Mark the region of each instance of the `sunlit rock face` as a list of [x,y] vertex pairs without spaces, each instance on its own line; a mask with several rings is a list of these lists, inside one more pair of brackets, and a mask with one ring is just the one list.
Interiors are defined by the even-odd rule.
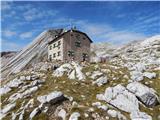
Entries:
[[45,59],[47,59],[47,52],[48,42],[55,38],[56,34],[57,36],[63,33],[65,31],[62,29],[58,29],[56,30],[50,30],[42,32],[39,36],[38,36],[28,45],[24,48],[5,64],[1,69],[2,74],[2,78],[6,77],[6,75],[11,75],[9,74],[17,73],[24,69],[29,65],[34,64]]
[[[160,77],[159,73],[160,67],[160,52],[158,48],[160,46],[159,41],[160,40],[158,36],[142,41],[134,42],[119,48],[114,48],[113,55],[111,50],[109,60],[104,63],[79,63],[75,61],[64,63],[57,63],[46,61],[38,62],[34,59],[29,62],[33,63],[30,69],[21,69],[21,61],[24,65],[29,63],[23,61],[21,56],[18,57],[16,62],[11,63],[16,73],[16,68],[13,64],[17,64],[17,70],[21,71],[5,81],[2,81],[2,85],[0,89],[0,94],[2,97],[2,108],[0,112],[0,118],[16,120],[17,119],[49,119],[53,120],[66,119],[74,120],[83,119],[107,120],[112,119],[126,120],[129,119],[136,120],[134,119],[143,120],[158,120],[160,117],[158,113],[160,109],[159,102],[159,81]],[[103,47],[104,52],[96,48],[98,58],[108,56],[107,52],[107,48]],[[24,57],[29,58],[27,55],[33,56],[31,50],[30,53],[20,54]],[[39,50],[39,47],[34,46]],[[40,60],[37,56],[36,59]],[[32,50],[36,51],[34,48]]]

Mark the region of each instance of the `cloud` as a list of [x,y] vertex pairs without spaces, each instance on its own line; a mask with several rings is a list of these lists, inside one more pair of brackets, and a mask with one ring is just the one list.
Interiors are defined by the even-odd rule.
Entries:
[[1,42],[2,46],[2,51],[11,51],[9,50],[16,51],[20,50],[24,47],[22,45],[12,42],[8,40],[2,40],[2,44]]
[[95,39],[92,39],[96,42],[108,42],[114,44],[123,44],[128,43],[135,40],[142,40],[146,38],[147,36],[144,34],[132,32],[128,30],[117,30],[117,29],[112,27],[112,26],[105,24],[90,23],[86,22],[80,22],[82,23],[78,26],[81,26],[81,29],[85,31],[89,36],[92,36],[90,37]]
[[8,30],[5,30],[1,33],[5,35],[3,36],[10,37],[17,34],[16,33],[16,32]]
[[160,25],[159,23],[160,19],[159,14],[156,10],[155,12],[145,15],[146,14],[141,14],[138,16],[137,17],[137,18],[134,22],[132,26],[134,28],[131,28],[137,30],[143,28],[144,28],[148,30],[152,28],[153,26],[156,27],[157,26],[158,28],[158,23]]
[[21,40],[22,39],[31,38],[32,36],[32,32],[26,32],[21,34],[20,35]]
[[123,18],[127,15],[123,14],[119,14],[115,17],[119,18]]
[[1,4],[1,10],[7,10],[11,9],[11,2],[6,1],[2,1]]
[[7,14],[2,14],[2,17],[6,17],[4,18],[8,17],[12,17],[12,19],[16,17],[16,12],[12,10],[13,11],[11,11]]
[[147,24],[155,22],[159,22],[160,21],[160,17],[159,16],[155,16],[144,20],[143,23]]
[[25,20],[30,21],[35,19],[38,18],[42,17],[42,16],[41,12],[38,12],[36,8],[33,8],[29,10],[24,13],[24,16]]
[[139,40],[144,40],[147,36],[143,34],[139,33],[137,33],[126,31],[112,31],[114,32],[110,32],[103,36],[106,41],[107,41],[114,44],[123,44],[128,43],[132,41]]
[[97,24],[87,24],[81,27],[84,27],[85,32],[86,30],[90,35],[99,36],[97,35],[102,35],[110,31],[112,31],[112,29],[109,25]]
[[23,10],[21,11],[25,10],[28,10],[33,8],[34,7],[30,4],[26,4],[24,5],[19,5],[15,8],[18,10]]
[[43,18],[44,16],[44,18],[50,16],[54,16],[59,12],[55,10],[49,10],[45,11],[38,8],[33,8],[28,10],[23,14],[26,21],[31,21],[37,19]]

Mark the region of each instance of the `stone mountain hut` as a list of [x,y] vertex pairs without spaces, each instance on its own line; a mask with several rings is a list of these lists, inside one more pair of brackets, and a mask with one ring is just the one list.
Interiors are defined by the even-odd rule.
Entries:
[[49,60],[55,60],[68,61],[73,60],[81,62],[82,61],[90,61],[90,46],[92,42],[92,41],[88,36],[87,34],[78,30],[71,29],[71,30],[66,31],[59,35],[56,35],[55,38],[48,43],[48,56]]

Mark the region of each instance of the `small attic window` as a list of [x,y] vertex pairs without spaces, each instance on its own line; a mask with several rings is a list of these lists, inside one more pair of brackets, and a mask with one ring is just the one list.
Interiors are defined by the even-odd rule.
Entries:
[[50,47],[50,50],[52,50],[52,46],[50,45],[49,49]]
[[61,41],[58,41],[58,46],[62,45],[61,44]]
[[61,54],[60,50],[57,54],[59,54],[56,56],[60,56],[60,52]]
[[76,41],[75,44],[76,47],[81,47],[81,42],[80,41]]
[[69,57],[74,56],[74,51],[70,51],[72,50],[68,51],[68,55]]

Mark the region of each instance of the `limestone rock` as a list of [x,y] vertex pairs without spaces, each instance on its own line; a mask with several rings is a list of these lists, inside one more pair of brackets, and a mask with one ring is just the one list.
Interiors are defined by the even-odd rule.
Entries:
[[76,112],[73,112],[69,118],[69,120],[78,120],[79,116],[80,118],[80,113]]
[[152,107],[158,104],[159,103],[158,96],[156,95],[154,90],[138,82],[135,82],[131,83],[127,85],[127,89],[133,93],[139,98],[142,103],[143,103],[148,107]]

